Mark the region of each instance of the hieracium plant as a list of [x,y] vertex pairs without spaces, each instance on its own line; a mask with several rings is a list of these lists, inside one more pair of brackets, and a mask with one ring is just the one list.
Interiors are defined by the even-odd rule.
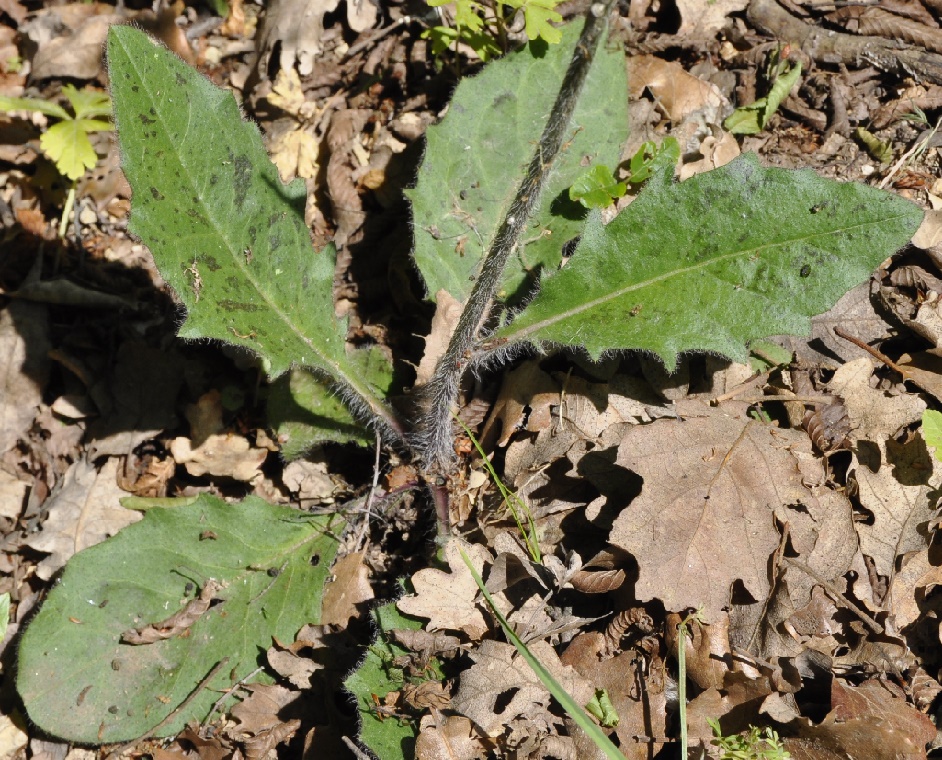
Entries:
[[[809,332],[811,316],[826,310],[886,257],[909,241],[923,215],[906,200],[866,186],[825,180],[810,172],[763,168],[752,154],[678,184],[674,179],[674,149],[651,151],[637,168],[650,174],[639,196],[610,222],[570,198],[570,189],[591,165],[616,167],[628,125],[624,54],[604,44],[608,8],[599,6],[584,22],[561,27],[558,45],[537,41],[485,67],[479,75],[458,84],[448,115],[428,131],[425,157],[414,188],[408,191],[415,231],[414,259],[430,301],[460,303],[461,315],[428,383],[412,388],[394,384],[392,363],[379,349],[351,349],[345,321],[336,319],[332,297],[334,249],[313,250],[304,220],[304,183],[282,185],[254,124],[243,119],[232,95],[217,88],[139,30],[116,26],[108,35],[108,60],[123,167],[133,191],[130,231],[145,243],[187,310],[180,337],[225,341],[258,354],[271,378],[305,409],[306,423],[283,428],[292,456],[321,441],[382,441],[418,463],[443,529],[448,530],[448,480],[454,471],[454,413],[465,374],[500,364],[527,350],[566,348],[596,359],[611,351],[645,350],[672,368],[681,352],[705,351],[745,361],[751,342],[776,334]],[[31,719],[49,733],[74,742],[96,744],[178,732],[191,720],[205,720],[228,687],[255,672],[271,640],[291,641],[303,624],[318,622],[321,595],[344,518],[312,515],[250,499],[234,505],[206,495],[147,511],[143,520],[74,557],[22,639],[17,685]],[[135,643],[180,610],[194,610],[185,627],[148,643]],[[420,414],[403,418],[390,399],[408,393],[418,402]],[[603,173],[596,178],[609,195],[622,190]],[[575,250],[563,265],[563,247],[576,239]],[[365,732],[369,729],[368,705],[361,704]]]

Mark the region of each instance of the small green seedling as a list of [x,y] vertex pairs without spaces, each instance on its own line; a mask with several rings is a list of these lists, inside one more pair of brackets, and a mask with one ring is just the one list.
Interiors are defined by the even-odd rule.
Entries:
[[611,206],[615,200],[624,196],[627,189],[626,182],[617,182],[610,168],[604,165],[595,165],[578,178],[570,188],[569,193],[570,200],[577,201],[585,207],[591,209]]
[[934,456],[942,462],[942,412],[931,410],[927,410],[923,412],[922,421],[922,433],[926,444],[933,449]]
[[607,690],[603,689],[596,689],[593,699],[585,705],[586,711],[596,718],[603,727],[610,728],[616,727],[620,720],[616,710],[608,694]]
[[892,147],[889,141],[881,140],[871,132],[863,127],[857,127],[854,132],[854,136],[865,146],[869,154],[875,159],[885,164],[890,162],[893,157]]
[[775,65],[772,78],[773,84],[767,96],[759,99],[753,103],[736,109],[723,123],[725,129],[734,134],[750,135],[759,133],[765,128],[769,120],[800,79],[802,69],[800,62],[791,67],[784,60]]
[[[452,46],[462,43],[471,47],[484,62],[488,61],[508,51],[508,37],[509,25],[519,10],[523,12],[525,34],[529,40],[543,39],[546,43],[557,44],[561,39],[561,32],[551,24],[562,22],[562,16],[554,10],[559,0],[455,0],[454,28],[440,25],[430,28],[422,36],[432,41],[432,54],[438,56]],[[430,7],[439,7],[448,4],[451,0],[429,0]]]
[[0,111],[31,111],[44,114],[60,121],[47,129],[40,138],[40,146],[53,161],[61,174],[72,181],[66,200],[59,229],[59,236],[63,237],[74,206],[76,184],[86,171],[96,166],[98,158],[89,138],[89,134],[101,131],[112,131],[113,125],[102,117],[110,118],[112,111],[111,100],[106,94],[89,89],[78,90],[73,86],[68,84],[63,87],[63,93],[69,101],[74,112],[74,117],[57,103],[35,98],[15,98],[0,96]]
[[748,733],[729,736],[724,736],[718,720],[709,718],[707,720],[715,736],[710,743],[720,749],[718,760],[788,760],[792,757],[784,748],[776,731],[768,727],[763,730],[751,725]]
[[680,159],[680,146],[675,138],[668,137],[659,145],[650,141],[645,141],[632,157],[629,162],[629,173],[628,182],[633,185],[638,185],[646,181],[663,169],[675,167]]

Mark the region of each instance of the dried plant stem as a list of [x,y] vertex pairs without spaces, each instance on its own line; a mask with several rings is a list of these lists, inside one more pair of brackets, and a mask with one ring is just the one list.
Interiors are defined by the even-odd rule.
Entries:
[[833,330],[836,335],[850,342],[870,354],[876,359],[895,371],[902,375],[904,379],[908,379],[909,375],[907,370],[894,362],[894,361],[878,350],[856,337],[851,335],[839,327],[834,327]]
[[[607,26],[608,15],[614,0],[607,0],[591,7],[556,101],[526,174],[494,238],[464,310],[448,345],[423,393],[424,406],[415,437],[416,447],[421,454],[428,474],[447,474],[454,465],[452,415],[461,379],[468,366],[482,326],[486,322],[508,258],[517,246],[530,218],[536,209],[550,174],[553,162],[559,152],[570,129],[570,122],[599,43]],[[443,515],[439,504],[439,521],[447,525],[447,508]]]

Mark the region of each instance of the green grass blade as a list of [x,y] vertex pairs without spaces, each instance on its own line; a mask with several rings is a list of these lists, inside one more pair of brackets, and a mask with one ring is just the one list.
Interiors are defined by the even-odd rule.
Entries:
[[624,756],[586,712],[553,677],[537,658],[533,656],[523,641],[517,636],[496,606],[490,594],[486,589],[482,580],[465,552],[461,549],[461,555],[471,574],[491,609],[497,618],[505,634],[544,685],[561,705],[569,716],[589,737],[609,760],[625,760]]

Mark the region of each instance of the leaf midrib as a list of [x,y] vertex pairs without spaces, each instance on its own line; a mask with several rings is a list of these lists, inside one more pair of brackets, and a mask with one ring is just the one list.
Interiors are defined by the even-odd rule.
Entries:
[[794,237],[787,240],[735,251],[712,258],[706,261],[680,268],[617,289],[609,293],[556,314],[548,318],[513,331],[511,324],[510,330],[499,335],[509,341],[524,340],[541,330],[577,316],[630,293],[670,279],[705,269],[719,263],[746,255],[762,254],[772,249],[845,233],[905,218],[903,214],[893,216],[802,237]]
[[[266,305],[289,329],[302,343],[310,348],[326,367],[320,368],[333,374],[336,379],[342,379],[350,384],[364,399],[373,400],[373,395],[364,392],[358,383],[342,370],[339,362],[330,358],[313,343],[271,299],[248,269],[230,238],[220,226],[215,215],[205,200],[203,192],[199,190],[182,154],[171,141],[174,156],[185,173],[186,180],[190,185],[199,204],[204,210],[204,216],[210,223],[215,233],[225,244],[230,256],[230,260],[252,286]],[[126,57],[131,63],[144,90],[153,103],[160,103],[155,97],[150,78],[145,76],[135,57],[131,55],[125,46],[121,42]],[[169,134],[166,121],[163,117],[163,109],[155,108],[156,115],[160,122],[165,134]],[[190,100],[186,97],[188,122],[186,128],[187,133],[192,119],[192,110]],[[233,337],[224,334],[223,339],[233,343]],[[214,111],[213,120],[219,125],[219,118]]]

